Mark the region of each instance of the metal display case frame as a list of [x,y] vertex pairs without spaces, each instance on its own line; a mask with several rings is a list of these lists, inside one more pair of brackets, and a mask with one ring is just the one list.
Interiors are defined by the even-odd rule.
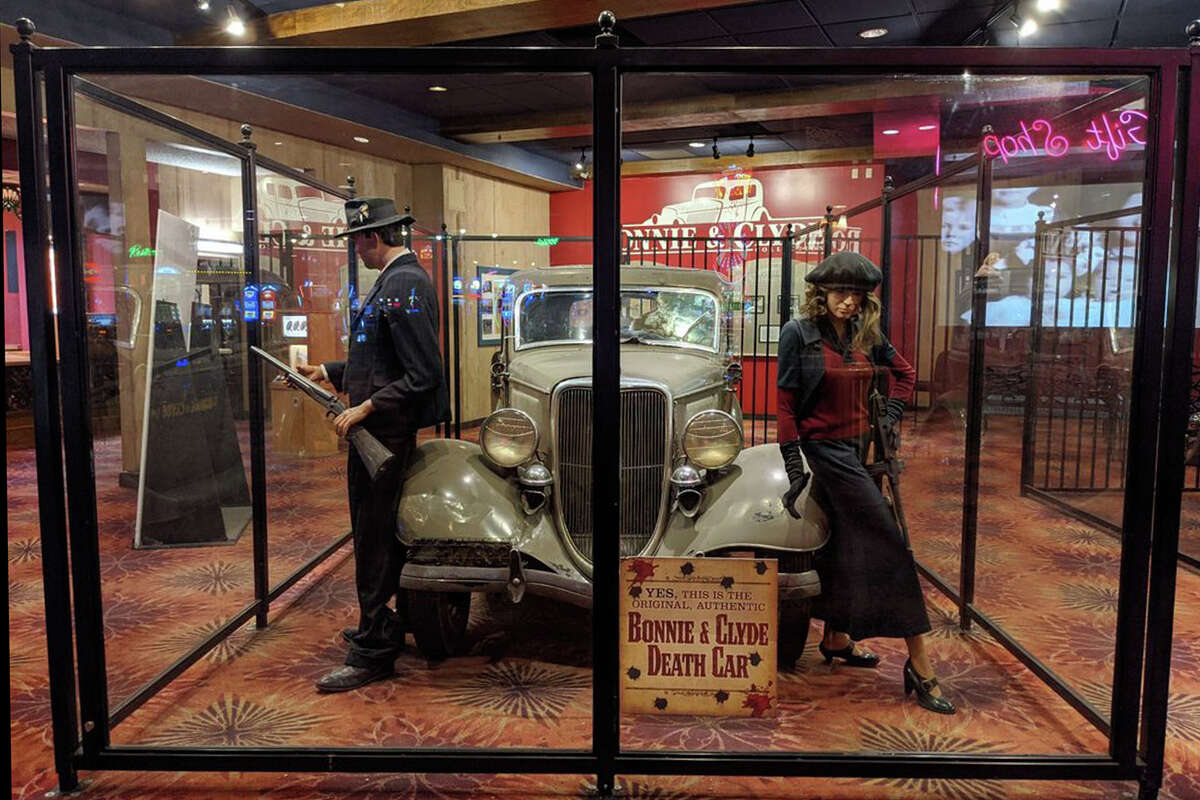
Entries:
[[[20,43],[13,45],[22,194],[27,200],[23,223],[34,388],[35,436],[55,766],[62,791],[78,788],[78,770],[570,773],[596,775],[598,795],[611,795],[617,775],[715,775],[1099,780],[1138,780],[1144,799],[1156,797],[1162,776],[1191,347],[1195,314],[1200,172],[1200,21],[1190,26],[1191,49],[871,48],[869,59],[858,49],[782,48],[621,48],[613,31],[616,19],[605,11],[592,48],[436,48],[238,47],[34,48],[32,22],[19,20]],[[619,323],[621,88],[624,76],[651,73],[703,73],[821,75],[959,74],[965,68],[975,75],[1130,75],[1147,77],[1150,126],[1133,366],[1115,656],[1108,753],[1093,755],[834,752],[760,753],[633,751],[620,747],[618,692],[618,539],[598,538],[595,551],[591,749],[549,751],[326,747],[185,748],[112,744],[109,731],[128,707],[109,708],[104,643],[81,257],[77,241],[74,100],[79,75],[279,75],[536,72],[589,74],[593,93],[593,262],[595,270],[594,426],[616,418],[619,405]],[[262,397],[255,397],[252,418],[252,481],[255,540],[256,600],[228,625],[266,619],[268,604],[281,587],[265,592],[265,480]],[[989,623],[970,600],[981,409],[968,409],[960,624]],[[619,521],[619,454],[613,437],[595,437],[593,501],[596,529],[614,529]],[[241,146],[246,281],[258,281],[254,164],[313,183],[256,153],[248,136]],[[58,257],[60,314],[51,313],[46,242],[52,232]],[[970,355],[973,373],[981,373],[982,338],[975,338]],[[51,359],[57,331],[61,361]],[[250,323],[249,340],[257,343],[256,323]],[[986,242],[986,215],[977,234]]]

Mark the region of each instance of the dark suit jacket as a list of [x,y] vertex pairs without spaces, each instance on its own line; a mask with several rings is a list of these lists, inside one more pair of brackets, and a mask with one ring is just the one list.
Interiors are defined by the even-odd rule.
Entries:
[[352,318],[348,359],[343,362],[327,362],[323,365],[334,387],[349,394],[351,404],[356,405],[370,399],[375,409],[364,421],[363,426],[374,431],[393,432],[418,429],[444,421],[449,417],[449,403],[439,344],[439,317],[436,291],[427,274],[413,254],[407,253],[388,263]]

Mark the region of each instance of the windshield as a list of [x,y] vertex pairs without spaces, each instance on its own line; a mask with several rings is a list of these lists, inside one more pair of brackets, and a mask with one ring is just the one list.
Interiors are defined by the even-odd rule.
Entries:
[[706,184],[702,184],[696,187],[693,194],[693,199],[709,198],[724,199],[725,195],[725,187],[721,185]]
[[[717,302],[714,296],[702,290],[671,289],[623,290],[621,294],[621,341],[658,345],[700,347],[715,351],[717,347]],[[592,291],[583,289],[532,291],[519,299],[517,317],[517,347],[552,343],[589,342],[592,338]]]

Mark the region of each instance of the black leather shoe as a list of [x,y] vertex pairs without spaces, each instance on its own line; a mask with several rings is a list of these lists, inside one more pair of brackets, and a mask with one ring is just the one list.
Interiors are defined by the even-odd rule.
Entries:
[[904,683],[906,696],[915,690],[917,694],[917,699],[920,706],[926,709],[937,713],[950,715],[957,713],[954,706],[945,696],[935,696],[930,693],[938,684],[936,677],[925,679],[918,674],[909,658],[904,665]]
[[876,667],[880,661],[880,656],[865,650],[859,654],[854,652],[855,643],[851,641],[843,648],[837,650],[827,649],[822,641],[818,648],[826,664],[831,664],[834,657],[843,659],[846,666],[872,668]]
[[392,677],[395,669],[390,665],[380,667],[368,668],[351,666],[347,665],[336,669],[326,674],[316,681],[315,685],[318,691],[330,693],[349,691],[356,689],[376,681]]
[[351,644],[353,643],[353,637],[358,633],[358,629],[355,627],[346,627],[341,632],[341,637],[346,643]]

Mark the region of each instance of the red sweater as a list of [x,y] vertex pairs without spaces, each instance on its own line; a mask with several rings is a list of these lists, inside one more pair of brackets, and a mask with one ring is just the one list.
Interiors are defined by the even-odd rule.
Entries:
[[[868,395],[874,370],[865,353],[853,351],[849,363],[829,341],[822,340],[825,370],[817,391],[819,395],[809,415],[799,420],[795,417],[796,397],[793,391],[780,388],[778,392],[778,441],[786,442],[798,439],[847,439],[864,435],[869,430]],[[888,397],[905,401],[910,397],[916,381],[915,369],[897,353],[890,367],[877,367],[891,372]]]

